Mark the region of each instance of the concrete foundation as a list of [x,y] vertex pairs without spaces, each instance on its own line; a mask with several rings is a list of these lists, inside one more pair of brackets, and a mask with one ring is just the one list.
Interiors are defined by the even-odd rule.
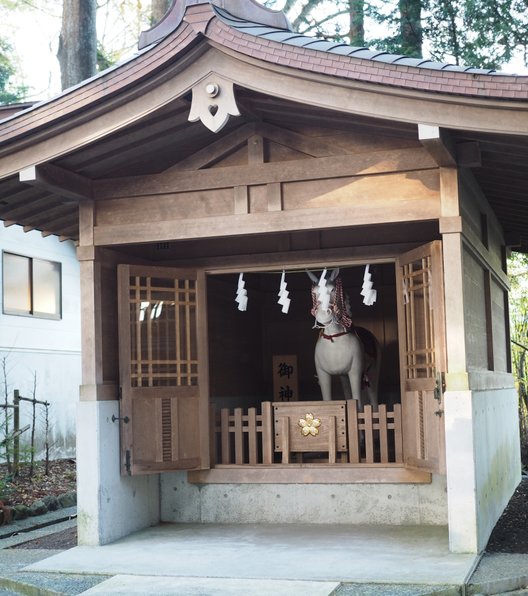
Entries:
[[194,485],[187,482],[185,472],[161,475],[161,520],[168,522],[237,523],[295,523],[421,525],[447,525],[447,507],[445,477],[435,476],[431,484],[224,484]]
[[449,512],[450,546],[451,552],[481,552],[485,547],[492,530],[519,482],[521,470],[516,390],[512,388],[492,391],[453,391],[445,393],[447,483]]
[[121,476],[119,466],[120,459],[119,446],[119,427],[117,422],[112,422],[112,415],[118,416],[118,401],[105,401],[93,402],[85,401],[79,403],[77,424],[78,488],[78,532],[80,545],[101,545],[109,543],[138,530],[157,524],[159,520],[159,475],[131,477]]

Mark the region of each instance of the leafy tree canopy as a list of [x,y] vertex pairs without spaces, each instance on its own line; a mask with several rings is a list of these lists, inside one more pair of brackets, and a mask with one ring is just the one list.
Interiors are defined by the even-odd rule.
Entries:
[[16,103],[22,101],[27,91],[26,87],[14,83],[13,78],[16,73],[15,61],[12,46],[4,39],[0,38],[0,105]]
[[[521,54],[526,58],[528,51],[528,0],[266,0],[265,4],[271,8],[284,10],[288,15],[294,29],[306,34],[344,41],[353,45],[365,45],[376,49],[413,56],[426,56],[438,61],[443,61],[483,68],[498,68],[511,60],[514,55]],[[354,30],[351,25],[363,18],[364,37],[350,35]]]

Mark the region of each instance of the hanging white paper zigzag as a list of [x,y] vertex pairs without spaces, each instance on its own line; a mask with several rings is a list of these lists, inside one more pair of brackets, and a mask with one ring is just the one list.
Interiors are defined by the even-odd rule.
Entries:
[[373,289],[372,275],[369,270],[369,265],[367,265],[365,269],[362,288],[361,293],[360,293],[363,297],[363,303],[368,306],[372,306],[376,302],[377,296],[377,291]]
[[318,283],[317,294],[318,300],[323,310],[328,311],[329,309],[331,297],[331,291],[327,284],[326,275],[327,269],[325,268],[322,273]]
[[280,283],[280,288],[278,294],[279,298],[278,302],[282,307],[282,312],[286,314],[288,313],[289,308],[291,301],[288,296],[289,296],[289,291],[287,291],[287,284],[285,280],[285,271],[283,270]]
[[243,279],[243,273],[240,273],[239,275],[237,291],[235,300],[238,304],[238,311],[246,311],[248,302],[247,291],[245,288],[245,282]]

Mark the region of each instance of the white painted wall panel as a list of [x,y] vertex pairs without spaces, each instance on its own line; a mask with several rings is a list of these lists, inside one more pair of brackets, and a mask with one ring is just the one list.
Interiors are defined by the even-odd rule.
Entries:
[[[4,380],[11,403],[13,389],[19,389],[22,395],[32,398],[34,377],[36,373],[36,399],[51,402],[50,412],[51,434],[51,458],[70,457],[75,456],[75,409],[78,399],[81,373],[80,302],[79,266],[76,256],[75,247],[72,242],[61,242],[54,236],[44,238],[36,231],[25,233],[18,225],[7,228],[0,227],[0,246],[2,250],[29,257],[61,262],[62,274],[62,320],[47,319],[25,316],[7,315],[0,311],[0,363],[5,363],[5,371],[0,369],[0,379],[2,383],[1,402],[5,399]],[[43,408],[37,408],[37,457],[43,456]],[[31,405],[23,403],[21,410],[21,424],[27,423],[31,414]],[[21,439],[27,441],[29,437],[27,432]],[[0,281],[2,263],[0,258]]]

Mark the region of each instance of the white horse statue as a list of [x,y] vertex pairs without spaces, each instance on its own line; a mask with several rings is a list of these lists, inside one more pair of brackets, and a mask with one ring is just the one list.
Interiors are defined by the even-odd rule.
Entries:
[[353,326],[348,301],[344,294],[338,268],[334,269],[328,278],[324,274],[318,279],[312,272],[306,271],[313,283],[312,288],[313,307],[311,312],[316,321],[314,327],[321,330],[315,349],[315,365],[323,400],[332,400],[331,380],[332,376],[340,376],[342,383],[345,399],[357,399],[361,410],[367,400],[375,410],[378,404],[378,387],[381,357],[380,346],[374,335],[366,329]]

